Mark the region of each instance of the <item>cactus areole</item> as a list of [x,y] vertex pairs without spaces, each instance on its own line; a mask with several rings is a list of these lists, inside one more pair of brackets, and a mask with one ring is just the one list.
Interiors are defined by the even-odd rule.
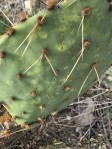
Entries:
[[17,124],[29,124],[36,121],[41,118],[43,118],[50,114],[63,108],[70,104],[76,98],[84,93],[97,81],[99,82],[99,78],[106,70],[112,62],[112,12],[110,8],[110,3],[106,0],[98,1],[100,0],[75,0],[77,1],[70,0],[66,0],[68,1],[63,1],[58,4],[52,5],[52,9],[48,8],[44,9],[34,16],[13,26],[8,28],[6,33],[0,36],[0,100],[12,116],[15,117]]

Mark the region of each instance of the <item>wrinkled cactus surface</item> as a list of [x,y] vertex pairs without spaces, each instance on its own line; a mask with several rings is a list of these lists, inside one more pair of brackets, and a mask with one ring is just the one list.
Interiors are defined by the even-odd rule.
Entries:
[[65,107],[70,104],[73,100],[87,91],[98,79],[106,70],[112,62],[112,13],[109,8],[109,2],[105,0],[100,1],[98,0],[78,0],[74,2],[71,0],[63,1],[58,4],[52,7],[49,5],[48,9],[44,9],[34,16],[26,20],[23,20],[19,23],[9,28],[5,34],[0,37],[0,100],[12,116],[16,118],[16,122],[19,124],[27,123],[28,124],[46,116]]

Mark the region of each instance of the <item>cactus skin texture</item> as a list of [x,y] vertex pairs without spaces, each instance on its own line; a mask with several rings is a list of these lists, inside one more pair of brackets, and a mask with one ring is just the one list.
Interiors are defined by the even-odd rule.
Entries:
[[[0,35],[4,34],[5,33],[8,26],[8,22],[2,17],[0,15]],[[7,23],[7,27],[6,25]]]
[[[10,35],[5,34],[0,37],[0,50],[1,54],[0,77],[0,102],[2,102],[11,115],[16,118],[16,122],[19,124],[27,123],[28,124],[38,120],[38,118],[43,118],[55,111],[57,111],[69,105],[72,101],[78,97],[78,94],[85,79],[87,78],[81,90],[80,95],[84,93],[98,80],[95,71],[96,69],[99,76],[103,74],[112,62],[112,12],[108,11],[109,4],[108,1],[104,0],[101,2],[98,0],[78,0],[68,7],[67,7],[73,0],[69,0],[66,2],[60,2],[60,9],[56,6],[53,10],[43,10],[38,14],[31,18],[14,26],[13,29],[15,30],[14,34]],[[70,73],[80,54],[78,53],[81,51],[82,43],[82,24],[78,32],[78,29],[82,19],[81,15],[86,7],[88,8],[86,13],[84,17],[83,26],[84,41],[89,42],[89,45],[85,47],[83,54],[70,76],[64,84],[63,83],[69,73]],[[18,47],[23,41],[35,25],[38,17],[45,15],[46,11],[48,11],[46,15],[43,22],[39,24],[33,34],[32,33],[18,50],[17,49]],[[32,40],[23,56],[22,54],[28,44],[29,40]],[[88,78],[86,76],[91,72]],[[51,63],[53,68],[52,69],[50,63]],[[30,66],[34,64],[31,68]]]

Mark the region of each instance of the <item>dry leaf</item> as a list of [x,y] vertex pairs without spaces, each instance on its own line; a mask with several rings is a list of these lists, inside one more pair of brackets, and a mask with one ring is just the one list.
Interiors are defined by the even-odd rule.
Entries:
[[88,98],[88,100],[87,98],[85,102],[87,105],[85,109],[86,110],[81,111],[81,107],[79,107],[79,108],[81,112],[78,117],[75,118],[75,122],[77,125],[84,126],[90,125],[93,121],[93,113],[95,106],[95,105],[94,101],[90,98]]

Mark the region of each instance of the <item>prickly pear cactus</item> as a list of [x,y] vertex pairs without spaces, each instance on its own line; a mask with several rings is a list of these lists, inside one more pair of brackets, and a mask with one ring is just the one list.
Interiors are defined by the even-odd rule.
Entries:
[[6,33],[0,37],[0,100],[10,113],[16,120],[17,123],[20,124],[26,123],[28,124],[46,116],[69,105],[72,101],[85,92],[97,81],[99,82],[99,78],[105,71],[112,62],[112,12],[108,10],[110,10],[109,2],[105,0],[100,1],[98,0],[80,0],[72,1],[74,0],[63,1],[58,4],[54,4],[53,0],[45,6],[48,7],[37,14],[31,18],[27,19],[20,23],[9,28]]
[[8,23],[4,18],[0,16],[0,35],[4,34],[5,33],[8,26],[7,23]]

